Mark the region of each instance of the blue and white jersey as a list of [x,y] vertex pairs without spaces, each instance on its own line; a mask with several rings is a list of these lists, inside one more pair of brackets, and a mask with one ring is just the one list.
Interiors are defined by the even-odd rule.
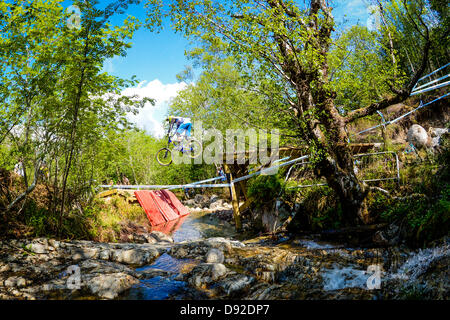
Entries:
[[191,124],[191,120],[190,118],[178,117],[174,117],[172,121],[177,125],[178,128],[181,124]]

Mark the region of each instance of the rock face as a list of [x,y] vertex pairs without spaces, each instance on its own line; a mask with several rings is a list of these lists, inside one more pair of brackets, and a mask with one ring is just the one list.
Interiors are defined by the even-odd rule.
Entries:
[[422,126],[415,124],[409,128],[407,135],[407,141],[411,143],[416,147],[419,148],[424,148],[430,145],[431,144],[430,139],[427,132]]
[[188,281],[192,286],[200,288],[204,287],[208,285],[212,284],[227,274],[228,270],[223,264],[219,263],[202,263],[194,268],[187,276]]

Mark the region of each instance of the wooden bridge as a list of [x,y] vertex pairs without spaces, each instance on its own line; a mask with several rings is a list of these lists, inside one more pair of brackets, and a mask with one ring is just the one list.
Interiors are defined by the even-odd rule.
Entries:
[[[228,187],[230,191],[230,195],[234,218],[236,227],[238,230],[242,228],[241,215],[245,210],[250,209],[252,201],[247,194],[247,180],[252,177],[260,174],[269,173],[270,169],[288,166],[307,159],[309,155],[305,155],[305,150],[297,147],[280,147],[277,154],[272,155],[273,158],[265,165],[261,165],[253,172],[249,174],[249,165],[257,154],[252,150],[244,152],[230,153],[223,153],[222,156],[223,161],[222,165],[226,175],[227,183],[210,183],[224,178],[222,177],[217,177],[183,185],[100,185],[101,188],[116,189],[131,189],[135,190],[150,189],[169,189],[204,188],[219,188]],[[373,143],[355,143],[350,145],[353,154],[366,153],[377,145]],[[277,158],[281,158],[284,162],[280,164],[274,165],[278,162],[283,162]],[[148,217],[151,222],[153,217]]]

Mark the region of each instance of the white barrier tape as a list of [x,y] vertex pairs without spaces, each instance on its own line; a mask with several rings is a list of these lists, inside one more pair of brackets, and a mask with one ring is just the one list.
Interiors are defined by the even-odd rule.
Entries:
[[448,81],[434,86],[417,91],[413,92],[410,96],[413,96],[418,94],[427,92],[433,90],[443,87],[444,87],[450,84],[450,81]]
[[[222,179],[224,178],[221,176],[219,177],[217,177],[204,180],[192,183],[189,185],[196,185],[201,184],[206,182],[210,182]],[[167,189],[169,190],[174,189],[178,187],[171,187],[169,188]]]
[[[425,104],[422,104],[422,103],[416,108],[406,113],[395,119],[385,122],[384,125],[388,126],[386,125],[392,124],[396,122],[414,112],[441,99],[442,99],[450,95],[450,93],[448,93],[431,101]],[[368,128],[352,135],[352,136],[360,134],[365,132],[370,131],[379,127],[383,125],[384,124],[380,124],[373,127]]]
[[449,77],[450,77],[450,74],[448,74],[435,80],[429,82],[418,87],[413,89],[412,92],[414,92],[420,89],[427,87],[432,84],[440,81]]
[[260,170],[260,171],[235,179],[232,183],[235,183],[240,181],[245,180],[257,175],[265,173],[269,173],[273,170],[277,168],[283,167],[288,165],[299,161],[305,159],[309,157],[310,156],[306,155],[301,157],[300,157],[284,163],[276,166],[274,166]]
[[447,64],[442,67],[441,67],[430,73],[424,76],[417,81],[418,82],[428,77],[429,77],[434,74],[450,65],[450,63],[447,63]]

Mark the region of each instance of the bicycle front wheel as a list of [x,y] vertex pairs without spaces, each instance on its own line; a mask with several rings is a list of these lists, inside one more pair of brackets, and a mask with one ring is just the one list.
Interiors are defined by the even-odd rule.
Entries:
[[202,144],[198,141],[196,139],[192,139],[188,141],[185,153],[186,152],[190,158],[195,158],[199,156],[202,152]]
[[166,148],[163,148],[159,150],[156,155],[156,159],[159,164],[163,166],[167,166],[171,164],[172,162],[172,154],[170,149]]

